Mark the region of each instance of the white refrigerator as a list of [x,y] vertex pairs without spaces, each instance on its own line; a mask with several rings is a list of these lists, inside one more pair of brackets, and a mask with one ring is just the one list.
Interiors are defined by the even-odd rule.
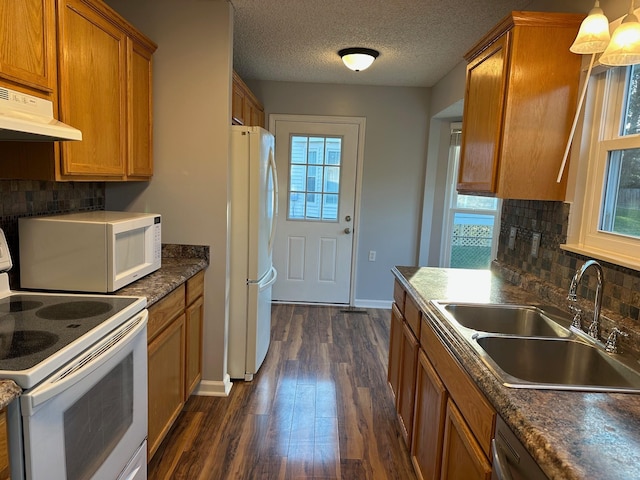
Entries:
[[278,274],[272,264],[272,256],[277,210],[277,179],[273,135],[261,127],[232,126],[230,180],[231,195],[230,210],[230,248],[228,358],[228,372],[231,378],[251,381],[265,359],[270,343],[271,317],[271,290]]

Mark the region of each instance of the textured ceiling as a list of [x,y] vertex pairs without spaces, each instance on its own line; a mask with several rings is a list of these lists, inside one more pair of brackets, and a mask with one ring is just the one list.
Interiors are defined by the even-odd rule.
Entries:
[[[463,55],[490,29],[512,10],[526,10],[533,0],[230,0],[234,8],[234,67],[243,79],[395,86],[432,86],[463,59]],[[353,72],[345,68],[337,54],[339,49],[357,46],[375,48],[381,55],[367,71]]]

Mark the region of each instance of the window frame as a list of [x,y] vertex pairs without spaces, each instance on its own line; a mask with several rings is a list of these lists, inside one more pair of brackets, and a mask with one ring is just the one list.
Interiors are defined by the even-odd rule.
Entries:
[[561,245],[561,249],[593,257],[636,270],[640,270],[640,259],[637,254],[640,249],[640,239],[601,230],[601,214],[604,200],[609,151],[640,148],[640,134],[622,135],[621,130],[625,104],[625,91],[631,67],[606,68],[596,72],[589,81],[591,85],[590,101],[593,107],[591,114],[585,114],[584,126],[585,132],[590,137],[585,154],[581,153],[578,169],[586,170],[586,174],[581,175],[578,171],[578,178],[585,178],[581,193],[576,191],[575,200],[581,203],[582,212],[571,212],[569,223],[569,232],[567,244]]

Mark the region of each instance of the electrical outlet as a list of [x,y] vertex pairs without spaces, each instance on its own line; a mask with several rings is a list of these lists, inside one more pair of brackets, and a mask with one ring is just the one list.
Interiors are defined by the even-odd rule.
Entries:
[[371,262],[375,262],[376,260],[376,251],[371,250],[369,253],[368,260]]
[[539,249],[541,238],[541,233],[537,232],[539,233],[533,233],[532,237],[531,254],[532,258],[537,258],[538,256]]
[[510,230],[510,232],[508,242],[508,249],[513,250],[515,249],[515,241],[517,233],[517,227],[513,226],[512,226]]

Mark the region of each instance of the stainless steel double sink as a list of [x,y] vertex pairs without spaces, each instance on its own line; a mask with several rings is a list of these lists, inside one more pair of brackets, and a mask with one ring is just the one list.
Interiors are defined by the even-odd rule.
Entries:
[[495,376],[507,387],[522,388],[612,392],[640,393],[640,363],[623,355],[606,353],[601,345],[574,330],[570,325],[571,319],[558,308],[532,305],[452,303],[433,301],[434,306],[465,339]]

